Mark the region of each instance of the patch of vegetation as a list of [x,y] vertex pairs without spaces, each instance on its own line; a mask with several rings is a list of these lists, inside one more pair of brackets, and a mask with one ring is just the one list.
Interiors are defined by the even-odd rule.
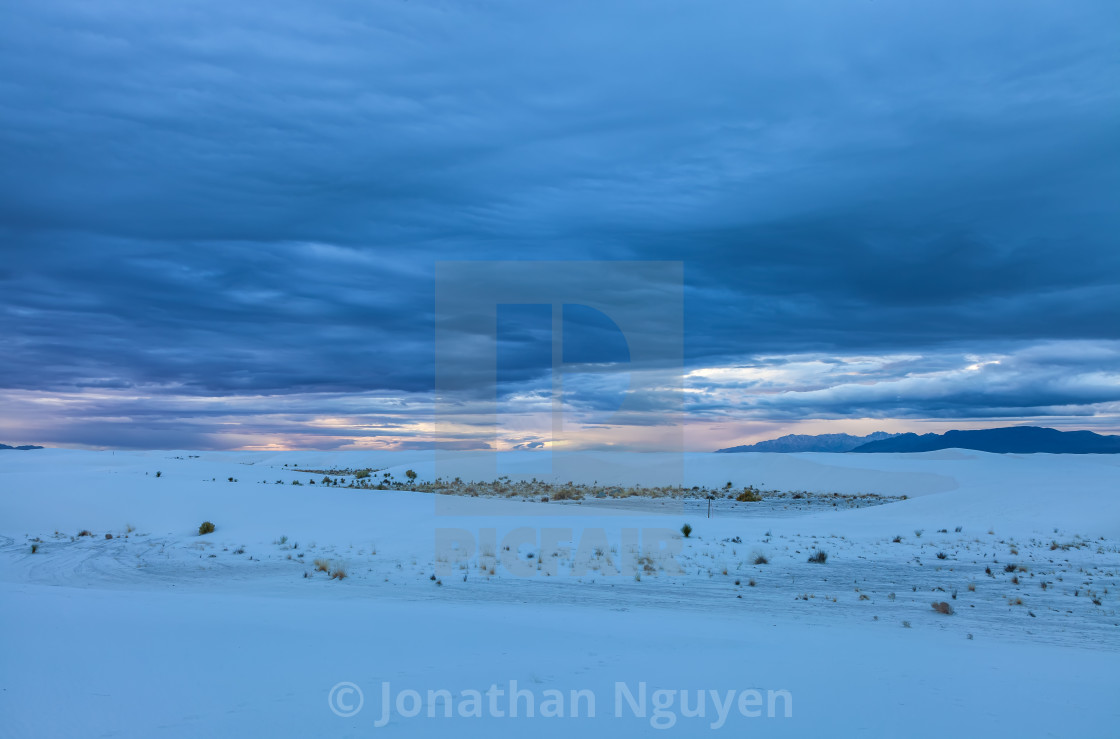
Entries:
[[680,529],[682,534],[685,538],[689,538],[693,530],[690,524],[686,523]]
[[936,612],[946,615],[953,615],[954,611],[952,607],[948,602],[941,601],[939,602],[933,602],[931,605]]
[[211,521],[205,521],[198,527],[199,536],[209,534],[214,532],[216,527]]
[[752,486],[748,486],[740,493],[734,499],[739,502],[761,502],[762,500],[761,491],[760,491]]
[[825,564],[827,562],[828,554],[824,550],[818,549],[808,557],[808,562],[813,563]]
[[764,555],[760,554],[755,556],[753,560],[753,565],[764,565],[768,564],[768,558]]

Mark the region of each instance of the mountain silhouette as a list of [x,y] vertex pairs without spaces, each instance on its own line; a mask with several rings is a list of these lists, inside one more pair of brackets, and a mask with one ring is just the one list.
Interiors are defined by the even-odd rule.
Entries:
[[847,452],[867,443],[891,438],[896,435],[885,432],[877,431],[865,436],[857,436],[846,434],[798,435],[789,435],[748,445],[743,445],[717,450],[717,453],[762,452],[792,453],[799,452]]
[[1050,428],[1030,426],[1017,426],[992,429],[974,430],[951,430],[941,434],[932,433],[920,435],[908,433],[866,443],[851,450],[856,453],[921,452],[952,448],[966,449],[997,453],[1063,453],[1067,454],[1120,453],[1120,436],[1098,434],[1088,431],[1061,431]]

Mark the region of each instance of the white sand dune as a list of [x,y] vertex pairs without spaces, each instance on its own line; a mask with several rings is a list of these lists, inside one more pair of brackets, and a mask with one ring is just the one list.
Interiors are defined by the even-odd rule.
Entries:
[[[533,453],[503,455],[497,463],[502,475],[612,484],[756,485],[768,489],[909,496],[905,501],[845,511],[815,504],[796,510],[719,500],[709,520],[705,501],[655,500],[629,513],[608,501],[549,503],[312,486],[302,469],[361,468],[482,479],[495,468],[490,455],[362,452],[236,453],[38,451],[0,456],[1,736],[367,736],[376,731],[398,736],[661,735],[648,717],[615,716],[615,682],[676,690],[787,690],[793,699],[792,717],[748,718],[733,711],[718,730],[711,702],[704,718],[684,716],[678,704],[670,734],[885,736],[1116,736],[1120,641],[1120,460],[1110,456],[996,455],[956,450],[914,455],[740,454],[653,455],[597,453],[556,460],[563,472],[549,473]],[[382,728],[380,688],[463,691],[511,682],[536,690],[590,690],[598,700],[595,719],[395,716]],[[362,712],[342,719],[326,703],[333,685],[353,681],[366,696]],[[625,529],[661,537],[680,553],[640,563]],[[443,549],[441,529],[460,529],[472,538],[473,552]],[[348,578],[334,581],[311,565],[318,558],[346,567]],[[818,547],[829,554],[826,565],[806,562]],[[955,615],[936,614],[932,601],[950,602]],[[218,525],[214,534],[197,535],[203,519]],[[688,540],[675,533],[687,521],[694,529]]]

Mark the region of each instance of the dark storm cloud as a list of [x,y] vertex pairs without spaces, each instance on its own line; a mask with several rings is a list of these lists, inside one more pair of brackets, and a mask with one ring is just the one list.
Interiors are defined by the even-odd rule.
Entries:
[[[1120,340],[1120,250],[1116,249],[1120,98],[1120,24],[1110,4],[933,3],[563,3],[380,1],[166,4],[48,0],[4,5],[0,58],[0,388],[29,390],[95,389],[197,395],[385,392],[407,398],[433,388],[433,263],[443,259],[665,259],[685,262],[687,366],[735,365],[766,354],[907,352],[947,366],[967,351],[1016,351],[1055,339]],[[1051,392],[1059,376],[1040,369],[1005,393],[999,373],[976,372],[967,391],[989,400],[961,401],[955,412],[1041,407],[1098,403],[1108,392]],[[507,336],[508,390],[545,381],[546,355],[530,349],[541,332],[525,330]],[[839,414],[881,405],[831,395],[771,412]],[[585,383],[573,403],[589,409],[610,408],[615,389]],[[946,413],[946,402],[915,391],[901,409],[914,417]],[[707,413],[740,408],[719,391],[695,404]],[[882,366],[874,380],[897,394],[900,375]],[[583,343],[581,357],[600,340],[617,357],[609,330]]]

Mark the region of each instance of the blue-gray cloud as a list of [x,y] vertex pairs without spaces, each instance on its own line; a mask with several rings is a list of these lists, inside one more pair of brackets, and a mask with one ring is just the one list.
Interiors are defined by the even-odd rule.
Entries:
[[[309,414],[325,395],[388,396],[423,403],[433,384],[433,264],[442,259],[665,259],[685,262],[687,368],[742,365],[767,355],[916,354],[924,364],[953,366],[964,353],[1017,353],[1058,340],[1120,340],[1120,250],[1116,250],[1120,103],[1120,24],[1108,3],[868,3],[822,6],[814,3],[653,2],[534,4],[507,2],[369,1],[159,4],[46,0],[4,4],[0,52],[0,388],[25,391],[129,391],[142,395],[304,397]],[[1053,393],[1051,380],[1015,383],[1015,398],[1003,397],[1006,377],[985,369],[952,413],[985,415],[985,408],[1097,407],[1108,391]],[[509,334],[507,391],[523,391],[547,380],[537,331]],[[844,400],[834,392],[769,406],[775,417],[887,410],[867,395]],[[950,413],[945,403],[913,388],[890,411],[910,418]],[[615,389],[587,382],[571,402],[589,409],[610,408]],[[741,405],[714,391],[694,412],[741,412]],[[876,379],[897,394],[909,366]],[[615,339],[601,330],[581,344],[586,349]]]

